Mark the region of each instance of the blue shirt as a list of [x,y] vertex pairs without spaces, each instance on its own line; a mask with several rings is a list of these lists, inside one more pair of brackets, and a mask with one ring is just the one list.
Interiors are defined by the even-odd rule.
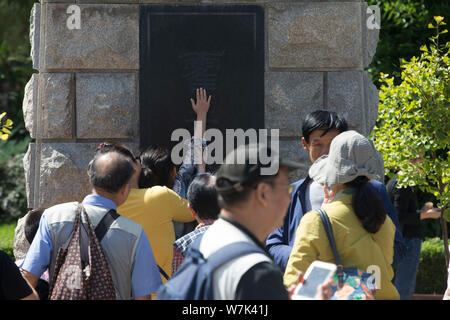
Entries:
[[[137,244],[134,257],[131,274],[131,278],[132,296],[136,298],[151,294],[157,290],[162,283],[154,256],[148,238],[143,230]],[[49,267],[51,255],[53,249],[51,236],[46,217],[45,210],[40,221],[39,228],[23,262],[21,268],[31,273],[39,278],[44,271]],[[82,203],[102,207],[108,209],[117,209],[116,204],[110,199],[97,195],[92,194],[85,197]]]
[[[275,262],[279,265],[284,273],[295,239],[295,235],[302,216],[306,213],[304,208],[306,208],[305,201],[306,188],[311,181],[309,177],[306,179],[300,180],[292,184],[294,187],[291,197],[291,202],[283,222],[283,226],[274,230],[266,240],[266,245]],[[394,243],[394,250],[393,265],[398,264],[404,257],[406,249],[399,225],[397,213],[390,200],[385,187],[380,181],[370,180],[369,185],[382,200],[387,214],[393,222],[396,228]],[[312,208],[313,210],[318,208]]]

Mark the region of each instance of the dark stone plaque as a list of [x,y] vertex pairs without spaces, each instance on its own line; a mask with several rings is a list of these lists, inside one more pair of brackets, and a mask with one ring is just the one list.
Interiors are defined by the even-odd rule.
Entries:
[[140,148],[155,145],[172,148],[178,141],[171,142],[171,133],[178,128],[186,128],[193,134],[193,122],[195,118],[189,98],[195,98],[195,88],[204,87],[212,97],[210,110],[208,114],[207,128],[216,128],[222,131],[225,138],[225,129],[257,129],[264,128],[264,12],[262,7],[255,5],[232,5],[141,5],[140,14]]

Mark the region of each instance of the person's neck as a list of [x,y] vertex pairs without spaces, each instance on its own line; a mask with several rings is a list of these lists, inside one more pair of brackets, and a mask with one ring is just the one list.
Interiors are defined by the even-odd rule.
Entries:
[[92,194],[104,197],[105,198],[112,200],[116,205],[118,207],[121,205],[120,201],[117,196],[113,194],[102,190],[94,189],[92,190]]
[[138,183],[139,177],[139,176],[135,174],[130,180],[130,188],[134,189],[138,189],[139,187]]
[[261,222],[261,220],[255,218],[255,216],[251,213],[256,212],[260,212],[257,210],[253,210],[249,208],[233,208],[231,209],[222,209],[220,214],[225,217],[230,219],[238,223],[244,227],[249,231],[262,243],[263,243],[270,232],[266,232],[264,226]]

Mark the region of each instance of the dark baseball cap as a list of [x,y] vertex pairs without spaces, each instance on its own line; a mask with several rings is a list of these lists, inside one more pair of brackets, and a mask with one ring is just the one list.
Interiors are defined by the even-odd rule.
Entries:
[[223,163],[216,174],[216,187],[219,193],[223,193],[238,192],[242,191],[244,186],[250,186],[254,183],[267,177],[273,176],[277,174],[281,165],[289,170],[302,169],[306,168],[304,164],[297,162],[280,158],[278,153],[264,144],[258,144],[254,143],[250,144],[241,145],[226,155]]

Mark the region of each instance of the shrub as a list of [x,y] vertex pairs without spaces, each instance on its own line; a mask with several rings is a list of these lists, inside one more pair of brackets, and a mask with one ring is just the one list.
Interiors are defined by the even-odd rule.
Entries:
[[[449,88],[450,78],[450,43],[442,44],[440,37],[448,33],[443,17],[436,16],[433,23],[428,24],[428,28],[435,29],[436,35],[430,38],[431,46],[424,45],[419,48],[422,52],[419,58],[413,57],[410,61],[402,60],[401,65],[401,81],[399,85],[394,84],[394,77],[384,74],[380,74],[381,87],[380,92],[379,116],[372,134],[375,146],[383,156],[386,174],[390,177],[396,175],[389,171],[397,172],[401,170],[403,174],[397,174],[398,180],[398,187],[416,186],[423,191],[434,195],[437,201],[436,206],[445,213],[450,206],[450,107],[450,92]],[[450,253],[447,249],[448,241],[448,233],[447,222],[441,217],[441,229],[446,251],[446,260],[450,260]]]
[[445,292],[447,283],[447,273],[443,242],[439,237],[427,239],[422,243],[420,262],[417,274],[415,292],[429,294],[442,294]]
[[26,190],[25,175],[23,165],[23,161],[24,154],[17,154],[6,159],[0,166],[0,223],[15,222],[20,217],[27,213],[27,201]]
[[[433,19],[433,16],[450,16],[450,3],[447,1],[425,0],[367,0],[368,5],[378,5],[380,9],[381,19],[381,25],[379,38],[376,53],[368,70],[375,84],[379,87],[378,79],[380,78],[380,72],[394,76],[396,84],[400,81],[401,76],[400,59],[403,58],[408,60],[420,54],[419,48],[434,33],[427,26],[428,22]],[[448,33],[442,39],[443,43],[448,41]]]
[[15,233],[16,223],[12,223],[10,224],[1,224],[0,227],[0,250],[2,250],[10,256],[13,260],[14,261],[15,259],[13,253],[14,235]]

